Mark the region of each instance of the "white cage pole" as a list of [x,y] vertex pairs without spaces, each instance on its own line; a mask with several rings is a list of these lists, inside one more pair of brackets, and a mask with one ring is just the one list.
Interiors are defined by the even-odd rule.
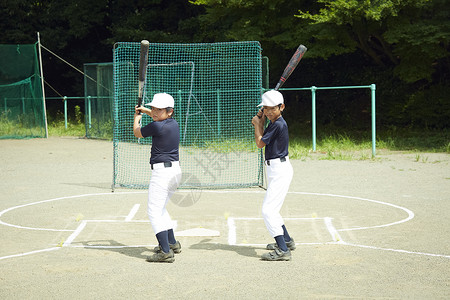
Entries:
[[41,80],[42,89],[43,103],[44,112],[45,132],[45,137],[48,138],[48,127],[47,122],[46,105],[45,94],[44,81],[43,72],[42,59],[41,50],[40,35],[38,31],[37,33],[38,45],[39,61]]

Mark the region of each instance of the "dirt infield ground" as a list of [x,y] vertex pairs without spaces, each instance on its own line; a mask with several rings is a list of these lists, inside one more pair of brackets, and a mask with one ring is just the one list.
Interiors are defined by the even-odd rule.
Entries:
[[[264,262],[259,259],[265,244],[272,241],[264,226],[260,212],[264,191],[259,188],[241,190],[195,191],[198,202],[189,206],[181,206],[171,202],[168,208],[177,225],[177,232],[183,248],[173,264],[152,264],[145,261],[156,242],[146,215],[146,191],[118,189],[111,194],[112,170],[112,142],[69,138],[51,138],[26,140],[0,140],[0,242],[0,299],[225,299],[285,298],[292,299],[328,299],[345,298],[368,299],[448,299],[450,295],[450,177],[449,154],[423,154],[379,153],[376,160],[358,161],[329,161],[314,159],[293,162],[295,175],[282,212],[289,230],[297,243],[291,262]],[[180,191],[177,196],[180,200],[191,191]]]

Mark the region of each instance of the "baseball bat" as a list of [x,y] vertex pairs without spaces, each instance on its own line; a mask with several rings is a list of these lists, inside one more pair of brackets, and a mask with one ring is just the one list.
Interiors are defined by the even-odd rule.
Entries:
[[281,87],[286,81],[295,69],[302,58],[307,49],[304,45],[300,44],[296,51],[291,58],[284,70],[275,88],[273,89],[278,91]]
[[146,74],[148,62],[149,42],[146,40],[142,40],[140,45],[140,49],[139,70],[139,79],[138,100],[138,104],[137,102],[138,107],[142,105],[143,100],[145,83],[146,79]]
[[278,91],[281,87],[286,81],[292,73],[294,69],[295,69],[299,62],[302,58],[307,49],[304,45],[300,44],[296,51],[291,58],[284,70],[275,88]]

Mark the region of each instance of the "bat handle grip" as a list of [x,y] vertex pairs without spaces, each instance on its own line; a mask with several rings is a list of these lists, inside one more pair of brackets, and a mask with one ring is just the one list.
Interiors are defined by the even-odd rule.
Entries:
[[[141,107],[142,105],[142,98],[138,98],[138,102],[137,107]],[[139,111],[136,113],[140,115],[143,113],[140,111]]]
[[277,83],[276,87],[273,89],[276,91],[278,91],[281,85],[280,81],[279,83]]
[[[257,117],[260,119],[262,118],[262,115]],[[262,113],[264,110],[264,108],[262,108],[261,111]]]

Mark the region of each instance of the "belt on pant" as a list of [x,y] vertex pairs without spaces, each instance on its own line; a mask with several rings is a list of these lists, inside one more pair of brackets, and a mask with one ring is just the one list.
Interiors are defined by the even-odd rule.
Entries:
[[159,163],[151,164],[151,168],[152,170],[157,169],[165,168],[169,168],[173,166],[179,165],[179,162],[177,161],[172,162],[168,161],[170,162],[163,162]]
[[270,163],[281,162],[286,162],[288,159],[288,157],[283,157],[279,158],[268,160],[265,161],[267,166],[269,166],[272,164]]

